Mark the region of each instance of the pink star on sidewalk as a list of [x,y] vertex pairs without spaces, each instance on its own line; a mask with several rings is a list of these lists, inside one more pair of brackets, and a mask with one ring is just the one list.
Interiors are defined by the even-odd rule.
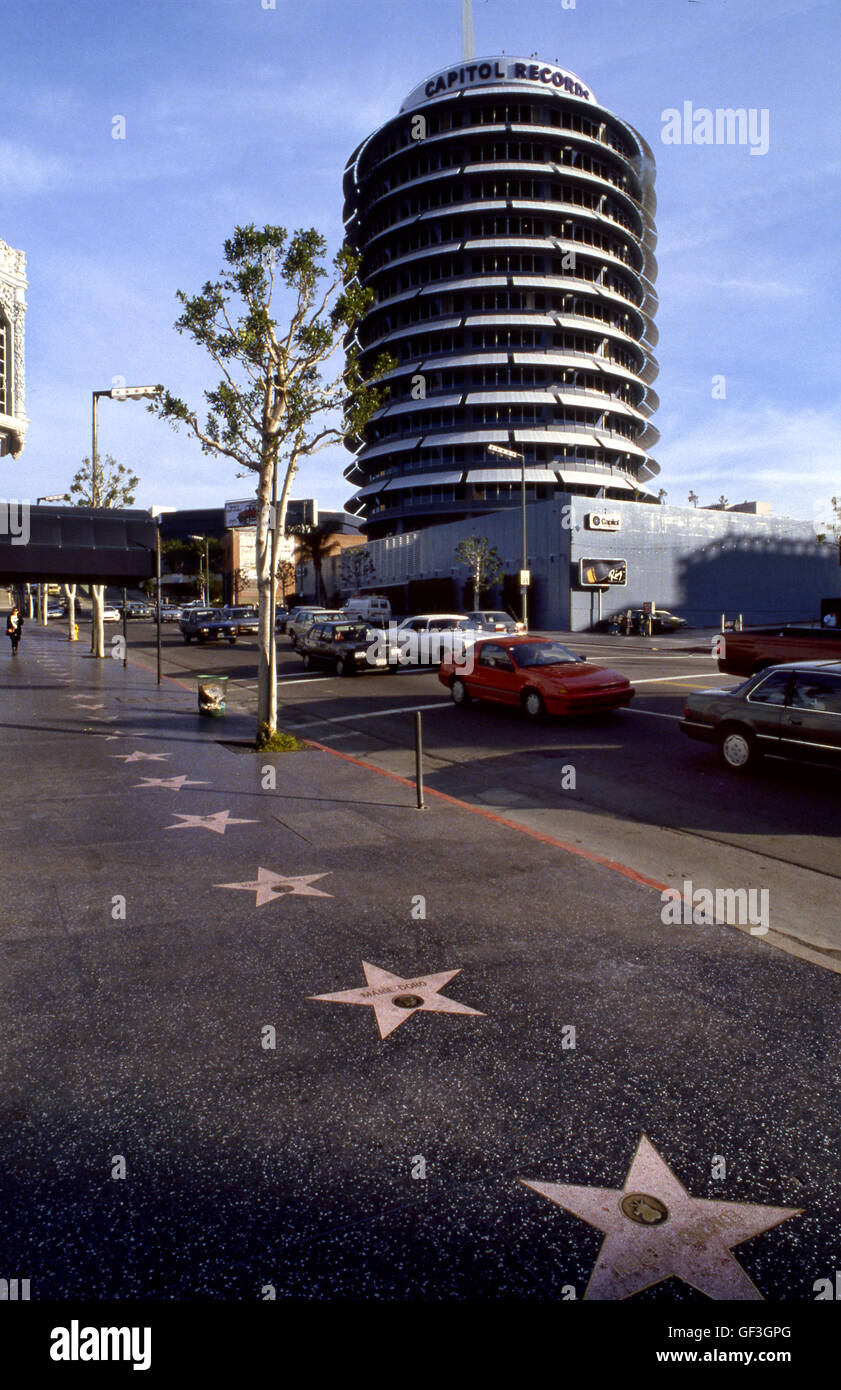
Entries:
[[259,907],[282,896],[309,896],[332,897],[332,895],[308,886],[313,882],[328,875],[324,873],[294,876],[281,875],[259,866],[256,880],[236,883],[215,884],[219,888],[249,891],[256,892],[255,906]]
[[224,834],[229,825],[252,823],[258,823],[252,819],[232,818],[228,809],[215,813],[204,815],[187,815],[180,813],[175,813],[182,824],[174,824],[164,828],[168,830],[174,830],[190,828],[204,828],[219,834]]
[[141,782],[137,784],[132,784],[136,787],[159,787],[179,791],[185,785],[208,785],[203,781],[197,781],[191,780],[185,775],[179,775],[167,779],[161,778],[143,778]]
[[111,755],[128,763],[137,762],[143,760],[153,761],[166,760],[171,756],[165,753],[150,753],[139,751],[135,751],[130,754],[118,755]]
[[381,1039],[385,1038],[405,1021],[413,1013],[423,1011],[483,1016],[481,1012],[441,995],[439,991],[459,973],[460,969],[414,978],[403,978],[363,961],[362,965],[368,987],[309,997],[318,1001],[365,1005],[373,1007]]
[[674,1276],[715,1300],[762,1300],[762,1295],[730,1251],[732,1247],[802,1212],[798,1209],[692,1198],[644,1134],[622,1189],[591,1188],[519,1179],[528,1187],[606,1233],[584,1297],[591,1300],[621,1300]]

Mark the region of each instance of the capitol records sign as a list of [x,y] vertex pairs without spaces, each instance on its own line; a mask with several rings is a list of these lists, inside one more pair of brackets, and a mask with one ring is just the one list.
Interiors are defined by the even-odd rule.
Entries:
[[585,525],[589,529],[607,532],[614,532],[619,530],[621,526],[621,518],[619,514],[611,512],[603,511],[599,512],[592,512],[585,514]]

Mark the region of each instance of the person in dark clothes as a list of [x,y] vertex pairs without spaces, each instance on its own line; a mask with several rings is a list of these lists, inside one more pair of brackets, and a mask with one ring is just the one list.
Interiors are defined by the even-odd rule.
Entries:
[[12,654],[16,655],[22,631],[23,623],[23,618],[19,610],[16,605],[11,611],[7,619],[6,632],[10,639]]

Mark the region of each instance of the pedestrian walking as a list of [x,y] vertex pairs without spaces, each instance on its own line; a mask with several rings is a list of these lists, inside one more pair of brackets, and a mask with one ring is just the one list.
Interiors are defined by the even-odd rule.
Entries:
[[7,620],[6,629],[7,634],[10,638],[12,654],[16,655],[22,632],[23,622],[23,617],[16,605],[15,605],[8,616]]

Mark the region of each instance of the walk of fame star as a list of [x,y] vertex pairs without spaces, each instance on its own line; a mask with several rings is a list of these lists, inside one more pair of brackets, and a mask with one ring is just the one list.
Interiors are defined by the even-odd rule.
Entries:
[[642,1136],[622,1190],[591,1188],[519,1179],[527,1186],[606,1234],[584,1296],[592,1300],[621,1300],[674,1276],[715,1300],[762,1300],[762,1295],[731,1252],[731,1248],[802,1212],[798,1209],[692,1198],[646,1137]]
[[185,774],[168,778],[143,778],[141,782],[133,785],[137,787],[159,787],[178,791],[185,785],[207,785],[207,782],[190,780]]
[[261,906],[283,896],[309,896],[330,897],[334,895],[309,887],[311,883],[326,876],[326,873],[294,876],[282,875],[258,866],[257,876],[255,880],[236,883],[217,884],[212,886],[221,888],[256,892],[255,908]]
[[171,756],[166,753],[149,753],[141,751],[135,751],[130,754],[118,755],[111,755],[128,763],[144,760],[154,761],[167,759]]
[[439,994],[440,990],[459,973],[460,969],[417,978],[403,978],[363,961],[362,965],[368,987],[309,997],[318,1001],[365,1005],[373,1007],[381,1039],[386,1037],[416,1012],[437,1012],[483,1016],[481,1012]]
[[214,813],[205,815],[187,815],[180,813],[175,813],[182,824],[175,824],[165,827],[166,830],[177,830],[189,828],[204,828],[219,834],[224,834],[229,825],[252,823],[257,823],[254,819],[233,818],[228,809]]

